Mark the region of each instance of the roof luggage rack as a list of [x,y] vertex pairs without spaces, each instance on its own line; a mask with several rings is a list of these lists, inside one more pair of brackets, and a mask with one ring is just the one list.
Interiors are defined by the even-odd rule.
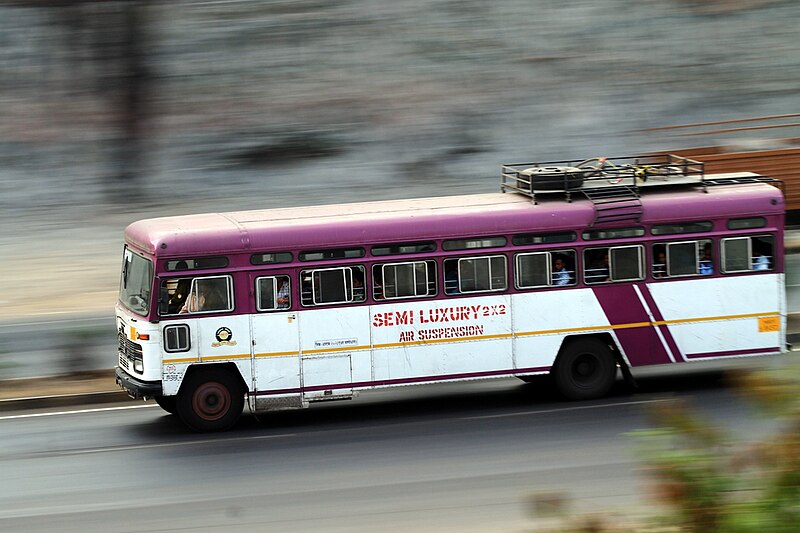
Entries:
[[638,220],[642,213],[639,189],[647,187],[693,185],[705,186],[711,183],[704,177],[704,163],[671,154],[610,158],[600,157],[583,160],[572,160],[502,165],[501,192],[512,191],[529,197],[537,204],[537,195],[557,193],[564,194],[567,201],[572,201],[572,193],[579,192],[593,203],[596,215],[595,223],[629,220]]

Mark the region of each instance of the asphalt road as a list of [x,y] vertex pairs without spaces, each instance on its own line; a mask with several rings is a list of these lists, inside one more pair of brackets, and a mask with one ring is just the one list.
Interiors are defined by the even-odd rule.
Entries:
[[529,385],[507,380],[374,391],[349,402],[318,404],[307,410],[277,413],[257,419],[249,414],[231,433],[204,435],[188,434],[175,418],[141,403],[68,414],[44,411],[0,417],[0,531],[223,531],[517,531],[530,529],[541,518],[530,514],[530,502],[538,495],[556,493],[574,498],[579,511],[642,512],[653,509],[630,431],[648,427],[647,409],[676,396],[690,400],[714,421],[747,438],[769,430],[769,424],[727,389],[719,374],[687,379],[645,381],[634,395],[621,382],[610,398],[592,402],[566,403],[558,401],[545,380]]

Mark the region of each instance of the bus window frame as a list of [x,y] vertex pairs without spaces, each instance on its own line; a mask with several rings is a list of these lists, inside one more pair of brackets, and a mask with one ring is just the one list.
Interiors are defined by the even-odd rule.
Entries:
[[[491,255],[484,255],[460,257],[451,257],[443,259],[443,272],[448,271],[444,267],[444,263],[448,261],[456,261],[456,273],[458,284],[458,292],[452,293],[445,292],[448,296],[452,296],[466,294],[474,294],[494,292],[502,292],[507,291],[509,287],[508,282],[508,257],[504,254],[493,254]],[[462,286],[461,266],[464,261],[484,259],[489,261],[489,285],[492,281],[491,260],[494,258],[502,258],[503,262],[503,269],[502,267],[504,285],[502,288],[473,290],[465,291]]]
[[[372,266],[373,274],[373,299],[376,301],[387,301],[429,298],[434,297],[438,294],[437,281],[437,265],[435,260],[431,259],[421,259],[408,261],[385,263],[374,263]],[[425,281],[426,293],[407,296],[399,296],[387,297],[385,292],[386,282],[386,267],[394,267],[406,265],[410,265],[414,266],[420,264],[425,266]],[[376,279],[375,272],[376,267],[380,269],[381,278],[380,287],[380,295],[378,295],[378,286],[374,281]],[[416,279],[416,270],[414,270],[415,274],[415,287],[417,286]],[[433,287],[430,286],[433,281]]]
[[[553,273],[554,254],[571,254],[573,264],[577,267],[577,253],[575,249],[559,249],[557,250],[548,250],[529,252],[523,252],[514,254],[514,287],[518,290],[530,290],[544,288],[554,288],[571,287],[577,285],[577,268],[568,272],[570,275],[570,283],[563,285],[554,284]],[[521,258],[535,255],[546,255],[547,283],[542,285],[532,285],[528,286],[520,284],[520,267],[519,262]]]
[[[588,285],[597,285],[615,283],[633,282],[645,279],[646,273],[645,262],[644,245],[640,244],[628,244],[616,246],[597,246],[584,248],[582,256],[583,264],[582,274],[584,283]],[[638,277],[632,278],[616,279],[614,275],[613,259],[613,255],[617,250],[637,249],[638,269],[639,274]],[[609,259],[607,267],[608,273],[608,279],[600,281],[588,281],[586,276],[588,263],[586,256],[587,252],[593,252],[597,250],[606,250]],[[605,270],[604,269],[592,269],[590,270]]]
[[[254,282],[255,301],[256,311],[259,312],[274,312],[287,311],[292,308],[292,277],[287,274],[267,274],[265,275],[255,277]],[[269,279],[270,277],[273,281],[273,304],[276,306],[272,308],[263,308],[261,305],[261,299],[260,282],[265,279]],[[288,304],[284,307],[279,307],[277,302],[279,285],[278,287],[278,278],[285,278],[289,284],[288,295]]]
[[[191,278],[191,282],[189,294],[190,295],[197,289],[197,281],[213,279],[225,279],[227,292],[226,294],[228,306],[223,309],[216,309],[205,311],[187,311],[187,313],[178,313],[178,314],[191,316],[200,315],[227,313],[233,312],[235,308],[235,299],[234,282],[232,274],[213,274],[215,275],[203,276],[195,276]],[[176,315],[168,315],[171,316],[178,316]]]
[[[301,295],[300,302],[302,307],[308,308],[358,303],[363,303],[367,301],[366,297],[367,293],[366,288],[367,284],[366,273],[366,268],[361,264],[356,264],[352,265],[345,265],[320,268],[312,268],[300,270],[299,274]],[[345,294],[349,299],[343,301],[321,302],[316,301],[317,295],[314,277],[317,272],[331,271],[340,270],[343,272],[343,279]],[[355,288],[353,284],[353,269],[358,267],[361,271],[363,283],[363,294],[361,299],[356,299]],[[304,277],[310,274],[311,302],[307,303],[303,297],[303,293]]]
[[[726,274],[736,274],[758,272],[756,273],[773,272],[776,270],[775,253],[775,243],[776,239],[774,234],[768,233],[755,233],[753,234],[724,237],[720,239],[720,272]],[[726,268],[727,262],[727,252],[726,243],[738,240],[746,240],[747,244],[747,269],[729,270]],[[772,252],[772,258],[769,268],[765,269],[754,269],[753,240],[757,238],[768,238],[771,240]]]
[[[695,239],[657,243],[665,245],[665,251],[667,260],[665,274],[664,278],[676,278],[695,277],[705,275],[701,273],[701,269],[702,253],[706,244],[711,244],[712,248],[712,266],[713,264],[713,240],[709,238]],[[669,250],[672,245],[683,245],[692,243],[695,245],[694,256],[694,272],[685,274],[672,274],[670,266],[670,255]]]

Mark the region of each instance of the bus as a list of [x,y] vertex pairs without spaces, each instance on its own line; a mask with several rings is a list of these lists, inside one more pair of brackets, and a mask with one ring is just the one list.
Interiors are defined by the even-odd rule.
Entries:
[[126,227],[116,323],[119,343],[116,383],[134,398],[152,399],[195,431],[220,431],[234,426],[246,405],[251,412],[304,408],[315,402],[354,398],[359,392],[378,388],[507,377],[532,381],[534,376],[551,375],[560,394],[570,400],[586,400],[607,395],[619,375],[632,379],[646,370],[692,371],[706,363],[723,367],[743,358],[776,356],[786,349],[786,308],[783,253],[784,197],[772,180],[750,173],[703,175],[702,164],[679,158],[651,165],[601,158],[588,167],[577,161],[503,166],[500,192],[467,195],[163,217],[137,221]]

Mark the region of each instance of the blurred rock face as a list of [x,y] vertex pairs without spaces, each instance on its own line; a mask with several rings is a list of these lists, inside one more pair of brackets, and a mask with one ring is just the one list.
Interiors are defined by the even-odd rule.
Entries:
[[[64,209],[78,218],[84,206],[112,200],[125,205],[133,192],[144,205],[226,198],[234,209],[238,201],[269,205],[353,199],[353,187],[364,197],[421,195],[496,189],[497,167],[502,162],[629,154],[666,147],[664,138],[630,133],[644,127],[792,112],[800,73],[800,42],[795,38],[800,6],[793,2],[586,1],[562,3],[522,0],[499,2],[434,0],[321,2],[317,1],[141,2],[78,2],[48,7],[22,1],[0,6],[0,111],[4,119],[0,125],[0,207],[12,216],[35,209]],[[667,140],[674,148],[696,141],[677,138]]]

